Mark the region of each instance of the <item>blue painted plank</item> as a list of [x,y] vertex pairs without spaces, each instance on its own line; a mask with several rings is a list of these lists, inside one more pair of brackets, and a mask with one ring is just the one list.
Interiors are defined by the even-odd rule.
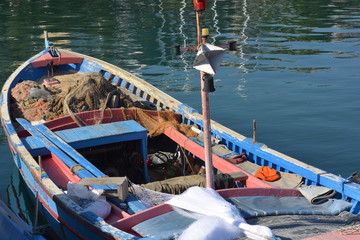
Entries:
[[62,139],[55,134],[55,133],[50,130],[44,125],[36,125],[35,128],[41,133],[50,141],[59,148],[66,152],[66,154],[73,158],[74,160],[86,169],[97,177],[101,177],[106,175],[103,173],[95,166],[86,159],[79,153]]
[[[37,128],[37,126],[32,126],[28,121],[24,119],[18,118],[17,121],[28,131],[37,139],[43,143],[46,147],[48,149],[60,159],[70,168],[71,168],[75,165],[81,165],[84,169],[85,170],[80,170],[76,172],[76,176],[77,174],[80,178],[84,178],[91,177],[89,178],[98,177],[94,173],[88,169],[89,165],[93,165],[78,153],[86,162],[85,164],[75,161],[66,154],[63,150],[64,149],[57,146],[46,137],[48,136],[43,135]],[[116,187],[117,186],[97,185],[92,185],[93,188],[104,189],[115,189]],[[103,175],[101,176],[106,176],[99,170],[98,171]],[[45,127],[47,126],[42,125]],[[74,148],[73,151],[75,151]]]
[[[111,123],[87,126],[74,129],[61,130],[56,132],[56,136],[57,135],[66,142],[72,147],[76,149],[107,144],[116,142],[127,141],[146,138],[147,130],[133,120],[118,122]],[[45,146],[40,142],[31,136],[29,137],[22,138],[23,143],[27,148],[33,154],[44,152]]]
[[[44,125],[39,125],[32,127],[38,131],[53,144],[63,151],[78,163],[90,172],[96,177],[106,176],[79,153],[74,149],[101,145],[118,142],[137,140],[139,140],[141,144],[141,149],[144,165],[143,167],[145,179],[148,183],[149,179],[146,162],[147,156],[147,130],[137,123],[136,121],[131,120],[129,121],[116,122],[107,124],[101,124],[60,131],[56,134],[50,130]],[[38,153],[39,149],[30,149],[32,153]],[[110,187],[115,189],[115,186]],[[75,138],[76,142],[73,142]]]
[[[25,119],[17,118],[16,120],[31,134],[39,141],[45,146],[55,155],[59,158],[70,168],[78,164],[72,159],[68,156],[60,149],[57,147],[40,133],[27,121]],[[84,169],[76,172],[77,175],[82,178],[89,177],[93,177],[95,176],[88,171]]]

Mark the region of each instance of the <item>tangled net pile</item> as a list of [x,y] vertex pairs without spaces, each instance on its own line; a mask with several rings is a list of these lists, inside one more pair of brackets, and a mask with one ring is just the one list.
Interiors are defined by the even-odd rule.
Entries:
[[[157,136],[162,134],[167,127],[172,127],[189,137],[195,137],[197,134],[191,130],[191,126],[179,123],[178,119],[179,115],[171,111],[152,111],[152,114],[142,109],[150,108],[141,102],[132,98],[113,85],[99,73],[76,73],[72,74],[65,74],[55,76],[60,79],[61,84],[46,87],[37,83],[41,83],[45,79],[40,79],[36,82],[32,81],[25,81],[17,84],[12,90],[12,107],[13,118],[21,117],[30,121],[49,120],[55,119],[69,114],[79,126],[83,126],[88,125],[75,114],[84,111],[98,110],[102,113],[107,108],[112,97],[117,94],[118,100],[116,108],[131,108],[135,110],[132,119],[136,121],[149,130],[148,136]],[[101,123],[104,114],[99,115],[95,123]]]
[[63,115],[68,115],[74,116],[74,113],[93,110],[103,110],[106,108],[110,98],[115,94],[119,95],[120,99],[120,107],[127,107],[134,106],[133,102],[128,96],[124,94],[113,85],[99,73],[86,73],[88,74],[79,75],[78,79],[76,79],[76,85],[67,92],[65,96],[59,95],[55,95],[49,105],[49,110],[55,113],[62,112]]
[[150,208],[151,207],[162,204],[171,199],[171,198],[175,196],[173,194],[163,193],[151,190],[136,184],[130,182],[130,186],[129,188],[130,192],[134,194],[138,200],[139,200],[146,206]]
[[15,118],[25,118],[30,121],[38,121],[42,119],[48,112],[48,105],[49,93],[48,95],[45,89],[41,89],[40,85],[35,82],[31,81],[23,81],[15,86],[11,91],[11,95],[15,101],[11,102],[11,107],[12,113]]
[[113,85],[99,73],[91,73],[81,74],[68,74],[67,77],[70,78],[70,84],[62,84],[48,87],[42,86],[33,81],[25,81],[17,84],[12,91],[12,111],[14,117],[23,117],[30,121],[51,120],[66,115],[70,115],[73,117],[75,113],[93,110],[103,110],[106,108],[110,98],[114,95],[119,95],[119,107],[132,107],[136,105],[132,99],[126,95]]
[[136,113],[133,119],[149,130],[148,136],[158,136],[165,132],[166,127],[172,127],[184,134],[188,137],[195,137],[198,135],[193,131],[191,130],[191,126],[189,125],[179,123],[176,113],[169,111],[158,111],[156,116],[148,114],[141,109],[136,108]]

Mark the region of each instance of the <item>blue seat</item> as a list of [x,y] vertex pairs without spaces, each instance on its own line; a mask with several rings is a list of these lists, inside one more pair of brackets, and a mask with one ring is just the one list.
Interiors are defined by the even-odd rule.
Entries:
[[[103,145],[108,144],[128,141],[139,140],[141,144],[141,149],[144,165],[144,173],[146,181],[149,181],[146,162],[147,158],[147,130],[135,121],[133,120],[126,121],[116,122],[93,125],[58,131],[56,132],[52,132],[43,125],[34,126],[43,132],[47,138],[51,138],[55,139],[57,146],[65,152],[68,147],[70,152],[74,149],[78,149]],[[47,146],[35,136],[21,138],[24,145],[34,157],[41,155],[45,155],[50,153],[49,147]],[[58,137],[63,141],[56,141]],[[53,134],[53,137],[49,136]]]

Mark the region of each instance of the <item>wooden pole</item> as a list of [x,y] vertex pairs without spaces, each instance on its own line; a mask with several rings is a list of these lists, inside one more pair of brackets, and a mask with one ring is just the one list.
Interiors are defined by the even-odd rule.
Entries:
[[198,47],[202,44],[201,31],[201,26],[200,22],[201,12],[196,11],[196,19],[197,33],[197,37]]
[[[201,93],[202,106],[203,124],[204,142],[205,160],[206,182],[206,188],[214,188],[214,174],[212,160],[211,137],[210,115],[209,98],[209,93],[203,91],[204,87],[204,83],[203,76],[206,74],[200,70]],[[201,38],[201,31],[200,20],[201,12],[196,11],[196,15],[197,35],[198,42],[198,46],[206,42],[206,38]]]
[[253,120],[253,143],[256,143],[256,120]]
[[38,222],[38,216],[39,212],[38,210],[39,198],[37,190],[35,193],[35,207],[34,220],[32,230],[33,234],[34,233],[38,232],[36,230]]

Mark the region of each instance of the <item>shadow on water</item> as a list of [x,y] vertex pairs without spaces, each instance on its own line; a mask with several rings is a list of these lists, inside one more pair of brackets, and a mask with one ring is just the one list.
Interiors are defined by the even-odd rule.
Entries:
[[36,212],[35,202],[35,198],[30,194],[29,190],[18,169],[15,167],[12,172],[10,179],[10,183],[7,188],[6,191],[7,202],[10,209],[29,225],[33,227],[35,226],[34,230],[39,232],[48,240],[60,240],[56,235],[51,229],[43,216],[40,212]]

